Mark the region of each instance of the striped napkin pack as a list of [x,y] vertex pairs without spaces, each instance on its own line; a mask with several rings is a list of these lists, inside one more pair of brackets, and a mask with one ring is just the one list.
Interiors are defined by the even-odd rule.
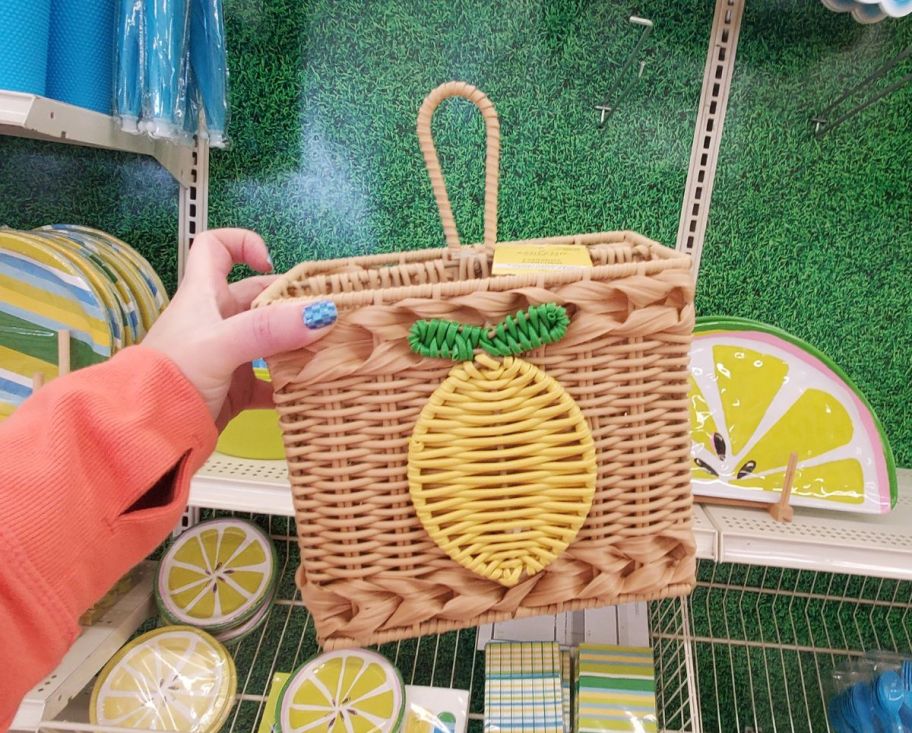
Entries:
[[576,688],[574,730],[580,733],[601,733],[605,731],[621,731],[635,733],[657,733],[654,667],[652,651],[649,647],[631,647],[595,644],[581,644],[575,672]]
[[565,733],[571,733],[572,729],[572,706],[571,691],[573,678],[572,673],[572,653],[570,649],[564,648],[560,649],[561,669],[562,712]]
[[564,733],[561,650],[555,642],[490,642],[485,648],[485,733]]

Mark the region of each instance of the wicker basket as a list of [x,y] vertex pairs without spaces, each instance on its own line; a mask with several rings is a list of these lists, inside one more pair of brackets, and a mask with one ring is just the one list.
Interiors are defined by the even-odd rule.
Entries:
[[[264,292],[255,305],[291,299],[306,301],[330,297],[340,310],[337,325],[314,346],[269,359],[290,473],[302,561],[297,580],[321,641],[327,648],[378,643],[493,621],[688,593],[694,584],[695,548],[691,524],[688,407],[688,355],[694,316],[690,259],[637,234],[624,231],[525,241],[586,244],[593,268],[490,277],[495,240],[500,128],[492,105],[479,90],[454,81],[431,92],[418,113],[418,135],[441,214],[447,248],[305,263],[294,268]],[[487,328],[519,311],[543,303],[562,304],[571,320],[563,339],[530,352],[525,359],[560,384],[580,408],[595,445],[594,487],[591,508],[568,547],[544,569],[508,586],[477,574],[448,555],[429,533],[412,500],[408,462],[411,436],[429,399],[451,372],[453,361],[421,356],[409,349],[409,330],[417,320],[443,318]],[[430,131],[430,117],[441,100],[461,95],[481,108],[487,127],[485,242],[461,247]]]

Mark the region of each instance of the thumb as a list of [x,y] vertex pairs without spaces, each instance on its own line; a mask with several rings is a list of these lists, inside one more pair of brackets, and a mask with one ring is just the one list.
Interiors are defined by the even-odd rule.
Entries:
[[336,306],[332,301],[324,300],[302,305],[298,303],[279,303],[243,312],[221,321],[219,335],[225,357],[231,362],[233,368],[243,363],[271,356],[277,353],[298,349],[316,341],[329,331],[337,316]]

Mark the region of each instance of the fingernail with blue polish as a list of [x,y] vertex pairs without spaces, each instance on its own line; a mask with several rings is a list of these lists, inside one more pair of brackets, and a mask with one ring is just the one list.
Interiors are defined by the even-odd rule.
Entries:
[[333,324],[337,318],[337,309],[335,305],[332,301],[325,300],[313,303],[305,307],[303,311],[303,320],[308,329],[318,329],[326,327]]

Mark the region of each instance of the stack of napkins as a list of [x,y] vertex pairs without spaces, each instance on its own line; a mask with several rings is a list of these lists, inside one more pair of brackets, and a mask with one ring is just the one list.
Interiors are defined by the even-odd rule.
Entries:
[[484,729],[486,733],[564,733],[563,701],[561,675],[561,652],[557,643],[549,642],[490,642],[485,649],[485,720]]
[[561,680],[562,702],[562,712],[564,729],[565,733],[571,733],[572,729],[572,707],[571,692],[573,679],[572,672],[572,653],[570,649],[563,648],[560,650],[561,660]]
[[574,730],[580,733],[600,733],[604,731],[629,731],[633,733],[656,733],[657,727],[654,670],[652,651],[649,647],[629,647],[589,644],[579,646],[579,654],[576,667],[576,710]]

